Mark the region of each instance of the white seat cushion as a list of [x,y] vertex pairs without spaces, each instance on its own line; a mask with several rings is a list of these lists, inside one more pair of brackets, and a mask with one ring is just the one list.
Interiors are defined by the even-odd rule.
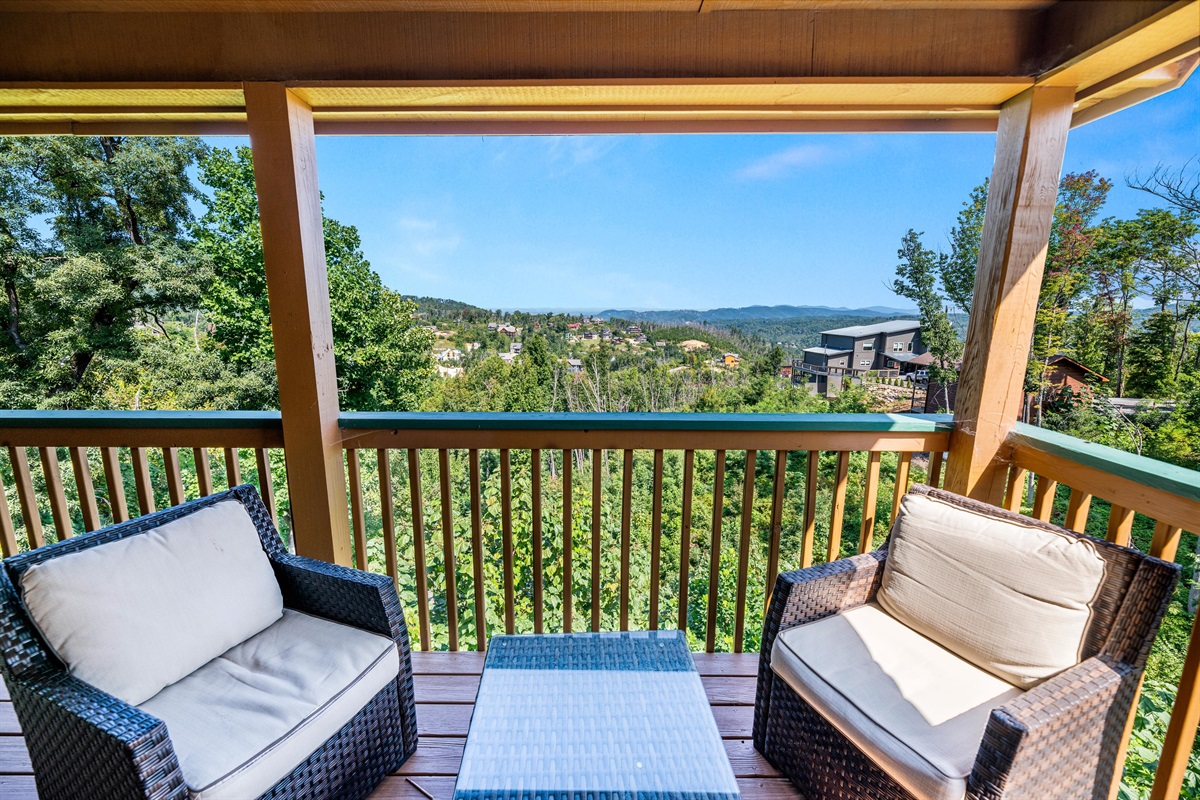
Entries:
[[882,608],[902,622],[978,666],[1011,683],[1027,688],[1081,661],[1085,638],[1092,616],[1092,607],[1105,579],[1106,563],[1093,543],[1083,538],[986,516],[929,496],[909,494],[904,498],[889,541],[889,550],[877,599]]
[[773,671],[898,783],[921,800],[963,800],[967,779],[973,766],[990,711],[1023,692],[904,626],[873,603],[782,632],[777,638],[770,657]]
[[292,771],[360,711],[365,704],[398,676],[399,657],[393,640],[288,609],[276,623],[140,705],[141,710],[165,722],[192,800],[240,800],[257,797]]
[[281,618],[282,599],[278,583],[253,523],[241,502],[228,499],[148,531],[34,565],[23,575],[20,588],[31,618],[50,647],[77,678],[135,706]]

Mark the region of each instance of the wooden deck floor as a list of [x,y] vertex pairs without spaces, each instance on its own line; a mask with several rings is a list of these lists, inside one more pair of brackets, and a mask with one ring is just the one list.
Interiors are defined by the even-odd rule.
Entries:
[[[373,800],[426,800],[409,782],[410,778],[439,800],[451,799],[484,658],[475,652],[445,653],[414,653],[413,658],[420,745],[398,774],[387,778],[372,796]],[[744,800],[799,800],[794,790],[753,748],[751,737],[757,654],[695,654],[695,659]],[[6,690],[0,681],[0,798],[7,800],[34,800],[37,796],[29,758]]]

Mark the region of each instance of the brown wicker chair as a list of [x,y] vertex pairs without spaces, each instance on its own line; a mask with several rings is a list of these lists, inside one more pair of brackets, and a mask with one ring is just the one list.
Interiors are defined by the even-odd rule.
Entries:
[[[1104,579],[1085,638],[1082,661],[991,711],[967,785],[966,796],[972,799],[1028,798],[1038,800],[1107,798],[1116,773],[1125,728],[1149,651],[1179,575],[1179,567],[1128,548],[1098,541],[1095,546],[1106,562]],[[809,799],[882,800],[915,798],[801,697],[771,667],[772,650],[781,632],[872,602],[880,586],[888,553],[887,544],[877,551],[778,576],[763,632],[753,732],[755,747]],[[1011,520],[1074,536],[1063,529],[927,486],[918,486],[911,490],[996,519]]]

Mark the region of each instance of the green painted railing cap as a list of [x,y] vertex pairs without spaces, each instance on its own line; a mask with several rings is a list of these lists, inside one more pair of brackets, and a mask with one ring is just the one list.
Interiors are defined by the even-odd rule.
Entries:
[[1015,440],[1055,456],[1192,500],[1200,501],[1200,472],[1077,438],[1063,433],[1042,429],[1019,422],[1013,434]]
[[339,416],[339,426],[348,429],[473,430],[613,430],[781,432],[828,431],[851,432],[906,432],[923,433],[952,430],[952,417],[948,415],[856,414],[742,414],[654,413],[401,413],[345,412]]

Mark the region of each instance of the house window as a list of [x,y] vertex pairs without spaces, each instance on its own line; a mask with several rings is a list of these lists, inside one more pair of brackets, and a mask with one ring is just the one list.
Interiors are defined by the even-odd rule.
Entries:
[[867,341],[862,343],[862,351],[874,351],[874,342]]
[[899,352],[903,351],[904,347],[904,343],[900,341],[893,342],[893,352]]
[[913,351],[914,343],[913,341],[909,341],[907,344],[907,348],[908,352],[912,352]]
[[860,367],[869,367],[872,363],[872,359],[863,359],[859,361]]

